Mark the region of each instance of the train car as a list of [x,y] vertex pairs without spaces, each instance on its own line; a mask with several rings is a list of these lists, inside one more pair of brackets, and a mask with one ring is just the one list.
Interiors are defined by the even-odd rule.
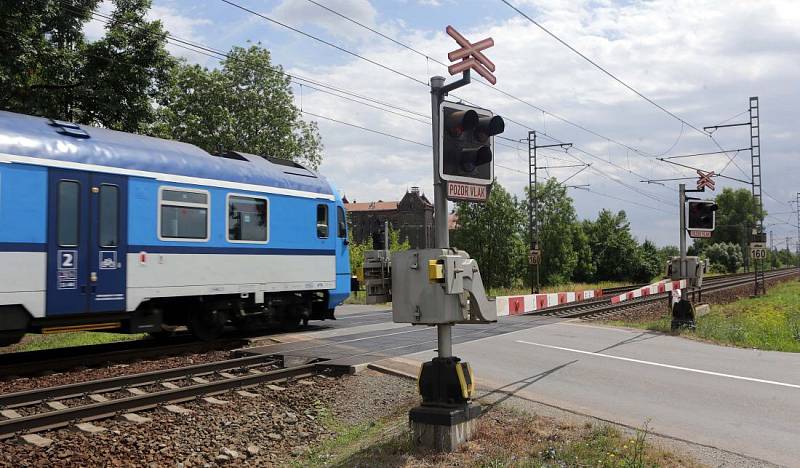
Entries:
[[291,161],[236,152],[214,155],[189,144],[0,111],[0,346],[16,342],[27,332],[52,332],[96,330],[162,334],[184,324],[200,339],[215,339],[228,324],[243,328],[279,323],[296,326],[311,319],[334,318],[334,309],[350,294],[350,268],[344,205],[334,186],[319,174]]

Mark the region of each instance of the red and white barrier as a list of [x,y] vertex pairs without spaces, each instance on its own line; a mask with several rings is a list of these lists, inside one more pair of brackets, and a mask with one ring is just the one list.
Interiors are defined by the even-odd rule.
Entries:
[[548,294],[532,294],[516,296],[499,296],[495,298],[498,316],[518,315],[550,307],[561,304],[571,303],[602,296],[602,289],[592,290],[550,293]]
[[659,294],[675,290],[679,290],[685,288],[687,284],[685,280],[674,281],[670,280],[663,280],[656,283],[646,286],[624,293],[618,295],[611,298],[611,303],[614,304],[628,300],[651,295]]

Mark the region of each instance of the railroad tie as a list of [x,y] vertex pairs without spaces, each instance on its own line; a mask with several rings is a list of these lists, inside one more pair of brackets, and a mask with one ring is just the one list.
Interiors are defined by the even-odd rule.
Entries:
[[136,396],[146,395],[148,393],[147,392],[141,389],[137,388],[128,388],[127,391]]
[[95,425],[91,423],[85,422],[87,423],[79,423],[74,426],[78,429],[83,432],[94,434],[106,431],[107,429],[103,427]]
[[45,403],[53,410],[63,410],[68,409],[68,407],[62,403],[58,401],[49,401]]
[[180,414],[184,415],[193,413],[193,411],[189,409],[176,405],[166,405],[165,404],[164,409],[173,413]]
[[124,413],[126,414],[122,414],[122,418],[129,422],[136,423],[144,423],[152,421],[152,419],[145,417],[139,415],[135,413]]
[[204,397],[203,400],[208,403],[216,405],[225,405],[229,404],[229,401],[221,400],[218,399],[213,397]]
[[0,416],[2,416],[7,419],[12,419],[21,418],[22,416],[20,413],[12,409],[8,409],[4,410],[0,410]]
[[40,448],[46,448],[52,444],[53,440],[48,438],[43,437],[37,434],[26,434],[21,436],[22,440],[26,443],[34,446]]

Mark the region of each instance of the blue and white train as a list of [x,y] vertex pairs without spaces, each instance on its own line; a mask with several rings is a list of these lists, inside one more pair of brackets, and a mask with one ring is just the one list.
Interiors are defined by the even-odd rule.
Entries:
[[334,187],[322,176],[291,161],[234,152],[216,156],[189,144],[0,111],[0,346],[18,341],[25,332],[53,332],[87,330],[164,333],[184,324],[199,338],[212,339],[229,323],[241,328],[278,323],[296,325],[312,319],[333,318],[334,308],[349,296],[351,279],[345,213],[342,201]]

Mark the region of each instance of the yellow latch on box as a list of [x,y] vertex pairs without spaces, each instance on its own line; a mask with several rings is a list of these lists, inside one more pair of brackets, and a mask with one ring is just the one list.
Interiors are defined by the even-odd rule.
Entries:
[[430,282],[438,282],[444,279],[444,273],[443,264],[436,260],[430,259],[428,265],[428,274]]

